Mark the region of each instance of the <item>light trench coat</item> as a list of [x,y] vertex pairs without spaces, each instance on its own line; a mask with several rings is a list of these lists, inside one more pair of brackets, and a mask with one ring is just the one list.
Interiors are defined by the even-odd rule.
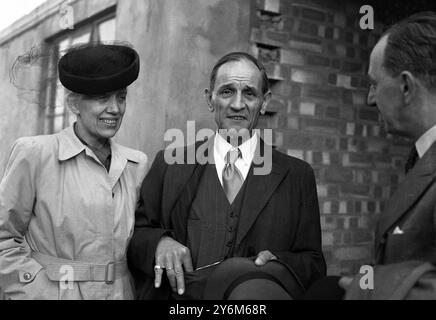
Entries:
[[[41,136],[21,138],[15,142],[4,176],[0,184],[0,287],[7,299],[132,299],[134,290],[125,257],[128,244],[133,232],[135,209],[140,186],[149,166],[147,156],[142,152],[124,147],[111,141],[112,160],[109,173],[90,149],[79,141],[72,126],[57,134]],[[88,280],[74,281],[74,270],[67,268],[75,262],[104,265],[113,262],[125,267],[118,270],[118,274],[113,282]],[[44,264],[35,259],[35,253],[57,258],[64,259],[65,268],[60,271],[59,264]]]

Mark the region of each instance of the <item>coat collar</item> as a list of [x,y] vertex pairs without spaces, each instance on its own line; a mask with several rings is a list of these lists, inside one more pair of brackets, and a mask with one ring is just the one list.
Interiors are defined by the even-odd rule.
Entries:
[[376,251],[384,234],[389,231],[391,227],[407,213],[411,206],[415,204],[419,197],[424,193],[428,186],[434,179],[436,175],[436,144],[435,142],[424,155],[409,172],[394,194],[389,201],[386,207],[386,211],[381,214],[376,230]]
[[[61,161],[65,161],[70,159],[85,151],[88,156],[90,149],[85,146],[79,139],[74,132],[73,125],[72,125],[59,132],[58,136],[59,138],[59,148],[58,159]],[[113,156],[122,158],[126,160],[138,163],[140,162],[139,153],[134,150],[130,149],[118,144],[112,140],[110,140],[111,147],[111,151]]]

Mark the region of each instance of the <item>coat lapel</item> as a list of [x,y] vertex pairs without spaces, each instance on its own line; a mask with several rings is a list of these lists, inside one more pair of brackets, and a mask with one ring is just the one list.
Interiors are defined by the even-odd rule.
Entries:
[[[240,219],[241,219],[236,240],[236,247],[240,244],[254,223],[256,219],[269,200],[276,189],[285,176],[289,169],[289,167],[284,163],[280,163],[275,155],[276,151],[272,150],[272,161],[271,172],[266,175],[257,175],[253,174],[254,167],[261,167],[261,165],[256,165],[254,160],[247,177],[247,184],[241,210]],[[263,149],[265,146],[263,140],[260,139],[260,142],[257,147]]]
[[436,158],[436,142],[431,147],[417,163],[413,169],[408,174],[389,201],[386,207],[386,211],[381,214],[379,221],[377,225],[375,240],[376,240],[376,249],[377,249],[384,234],[407,213],[411,206],[415,204],[418,199],[425,191],[429,185],[434,179],[436,166],[435,162]]
[[[164,217],[167,217],[166,225],[174,230],[176,237],[179,242],[185,243],[186,237],[186,232],[187,220],[193,200],[194,200],[201,177],[206,167],[207,163],[199,163],[197,157],[194,164],[172,165],[168,167],[167,177],[163,191],[167,195],[163,204],[163,213]],[[195,145],[195,150],[205,143],[205,154],[208,159],[213,159],[213,154],[209,154],[207,150],[213,150],[213,136],[207,142],[200,142]]]

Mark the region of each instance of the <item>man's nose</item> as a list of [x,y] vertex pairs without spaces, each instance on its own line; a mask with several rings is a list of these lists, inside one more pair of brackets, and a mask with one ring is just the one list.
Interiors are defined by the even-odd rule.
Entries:
[[230,105],[232,109],[239,110],[244,108],[245,104],[244,100],[243,102],[243,97],[241,93],[239,91],[234,97]]
[[372,86],[369,90],[367,98],[367,105],[369,106],[376,107],[376,102],[375,95],[373,87]]

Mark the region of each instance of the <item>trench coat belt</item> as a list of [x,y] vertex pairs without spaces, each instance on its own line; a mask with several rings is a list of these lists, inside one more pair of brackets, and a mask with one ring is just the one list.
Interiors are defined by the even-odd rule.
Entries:
[[32,256],[37,262],[43,266],[46,271],[48,278],[53,281],[80,281],[103,282],[110,284],[114,283],[115,279],[122,277],[124,275],[128,274],[128,268],[126,259],[116,262],[109,262],[105,264],[98,264],[64,259],[42,254],[38,252],[32,252]]

